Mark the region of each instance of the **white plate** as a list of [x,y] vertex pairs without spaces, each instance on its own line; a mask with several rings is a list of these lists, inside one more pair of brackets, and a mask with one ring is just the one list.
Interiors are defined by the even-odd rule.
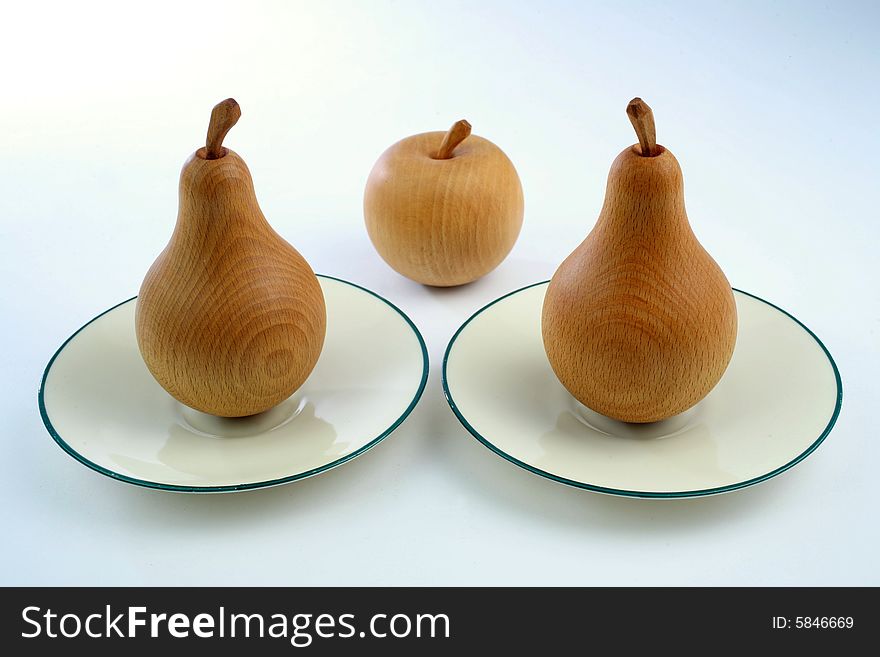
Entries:
[[314,475],[349,461],[378,443],[400,425],[417,403],[426,385],[429,360],[423,339],[410,319],[388,301],[361,287],[332,277],[319,276],[327,307],[327,332],[322,354],[310,377],[290,399],[264,413],[246,418],[217,418],[185,407],[168,395],[149,373],[138,351],[134,329],[134,298],[109,309],[78,330],[56,352],[45,371],[38,399],[46,428],[61,447],[84,465],[115,479],[142,486],[180,492],[228,492],[277,485]]
[[735,290],[739,322],[737,342],[733,358],[721,381],[701,403],[679,416],[653,424],[627,424],[609,419],[584,407],[567,392],[554,375],[544,351],[540,327],[541,310],[547,286],[547,281],[523,288],[490,303],[467,320],[449,342],[443,364],[443,388],[450,406],[465,428],[497,454],[527,470],[559,482],[597,492],[636,497],[663,498],[692,497],[728,492],[764,481],[794,466],[819,446],[834,425],[842,403],[842,386],[837,368],[827,349],[809,329],[783,310],[753,295]]

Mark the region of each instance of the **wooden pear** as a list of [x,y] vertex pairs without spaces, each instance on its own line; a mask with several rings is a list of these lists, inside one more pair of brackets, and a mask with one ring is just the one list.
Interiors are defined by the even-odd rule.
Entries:
[[737,331],[736,308],[732,290],[723,272],[694,236],[686,216],[681,168],[671,152],[656,143],[653,113],[639,97],[630,102],[627,110],[640,142],[624,150],[611,165],[604,204],[595,227],[580,246],[559,266],[548,287],[542,311],[542,332],[546,354],[557,377],[574,397],[589,408],[617,420],[642,423],[661,420],[683,412],[704,398],[720,379],[732,357]]
[[141,287],[136,308],[136,332],[139,349],[150,372],[167,391],[183,404],[214,415],[229,417],[244,416],[265,411],[291,395],[308,377],[320,355],[324,340],[326,318],[324,300],[320,284],[306,260],[270,227],[259,207],[248,167],[236,153],[222,146],[222,140],[241,115],[239,106],[232,98],[218,104],[212,112],[206,145],[195,152],[185,163],[180,176],[178,217],[171,239],[148,272]]

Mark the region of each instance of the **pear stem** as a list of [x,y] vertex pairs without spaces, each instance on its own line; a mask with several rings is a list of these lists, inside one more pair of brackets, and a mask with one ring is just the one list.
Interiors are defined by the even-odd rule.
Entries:
[[640,98],[636,97],[631,100],[628,105],[626,110],[630,120],[637,134],[641,150],[641,155],[648,157],[658,155],[656,140],[655,124],[652,109]]
[[228,132],[237,122],[241,115],[240,107],[234,99],[229,98],[215,105],[212,111],[206,139],[205,159],[218,159],[226,155],[226,149],[222,145],[223,140]]
[[459,120],[451,127],[445,135],[440,147],[433,159],[448,159],[452,158],[454,149],[471,134],[472,127],[468,121],[464,120]]

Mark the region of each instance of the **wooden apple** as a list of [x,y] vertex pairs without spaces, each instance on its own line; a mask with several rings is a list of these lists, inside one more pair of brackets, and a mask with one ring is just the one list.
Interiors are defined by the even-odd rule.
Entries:
[[470,124],[463,120],[455,123],[448,132],[428,132],[408,137],[394,144],[383,153],[374,166],[367,181],[364,200],[364,212],[368,233],[379,254],[396,271],[422,284],[434,286],[456,286],[474,281],[497,267],[512,249],[520,231],[523,215],[523,193],[517,172],[505,153],[492,142],[472,134]]

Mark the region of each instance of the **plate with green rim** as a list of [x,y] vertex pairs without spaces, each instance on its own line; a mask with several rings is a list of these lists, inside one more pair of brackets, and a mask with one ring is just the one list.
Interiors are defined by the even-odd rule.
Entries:
[[506,294],[477,311],[458,330],[447,345],[442,368],[442,388],[452,410],[467,431],[499,456],[533,473],[564,484],[600,493],[641,498],[689,498],[725,493],[763,482],[793,467],[816,450],[832,430],[842,405],[842,382],[834,359],[819,338],[795,317],[771,303],[746,292],[734,289],[738,315],[738,335],[734,355],[723,377],[705,399],[683,414],[653,424],[627,424],[599,415],[576,401],[555,377],[544,351],[540,326],[541,310],[548,280]]
[[174,400],[152,377],[139,354],[134,329],[135,297],[102,312],[67,339],[50,360],[44,373],[37,401],[47,431],[64,451],[87,467],[117,480],[150,488],[179,492],[233,492],[279,485],[316,475],[347,462],[375,446],[399,426],[418,403],[428,377],[428,354],[423,338],[411,320],[393,304],[365,288],[334,277],[319,275],[327,310],[327,332],[322,353],[311,375],[295,394],[267,412],[244,418],[219,418],[195,411]]

